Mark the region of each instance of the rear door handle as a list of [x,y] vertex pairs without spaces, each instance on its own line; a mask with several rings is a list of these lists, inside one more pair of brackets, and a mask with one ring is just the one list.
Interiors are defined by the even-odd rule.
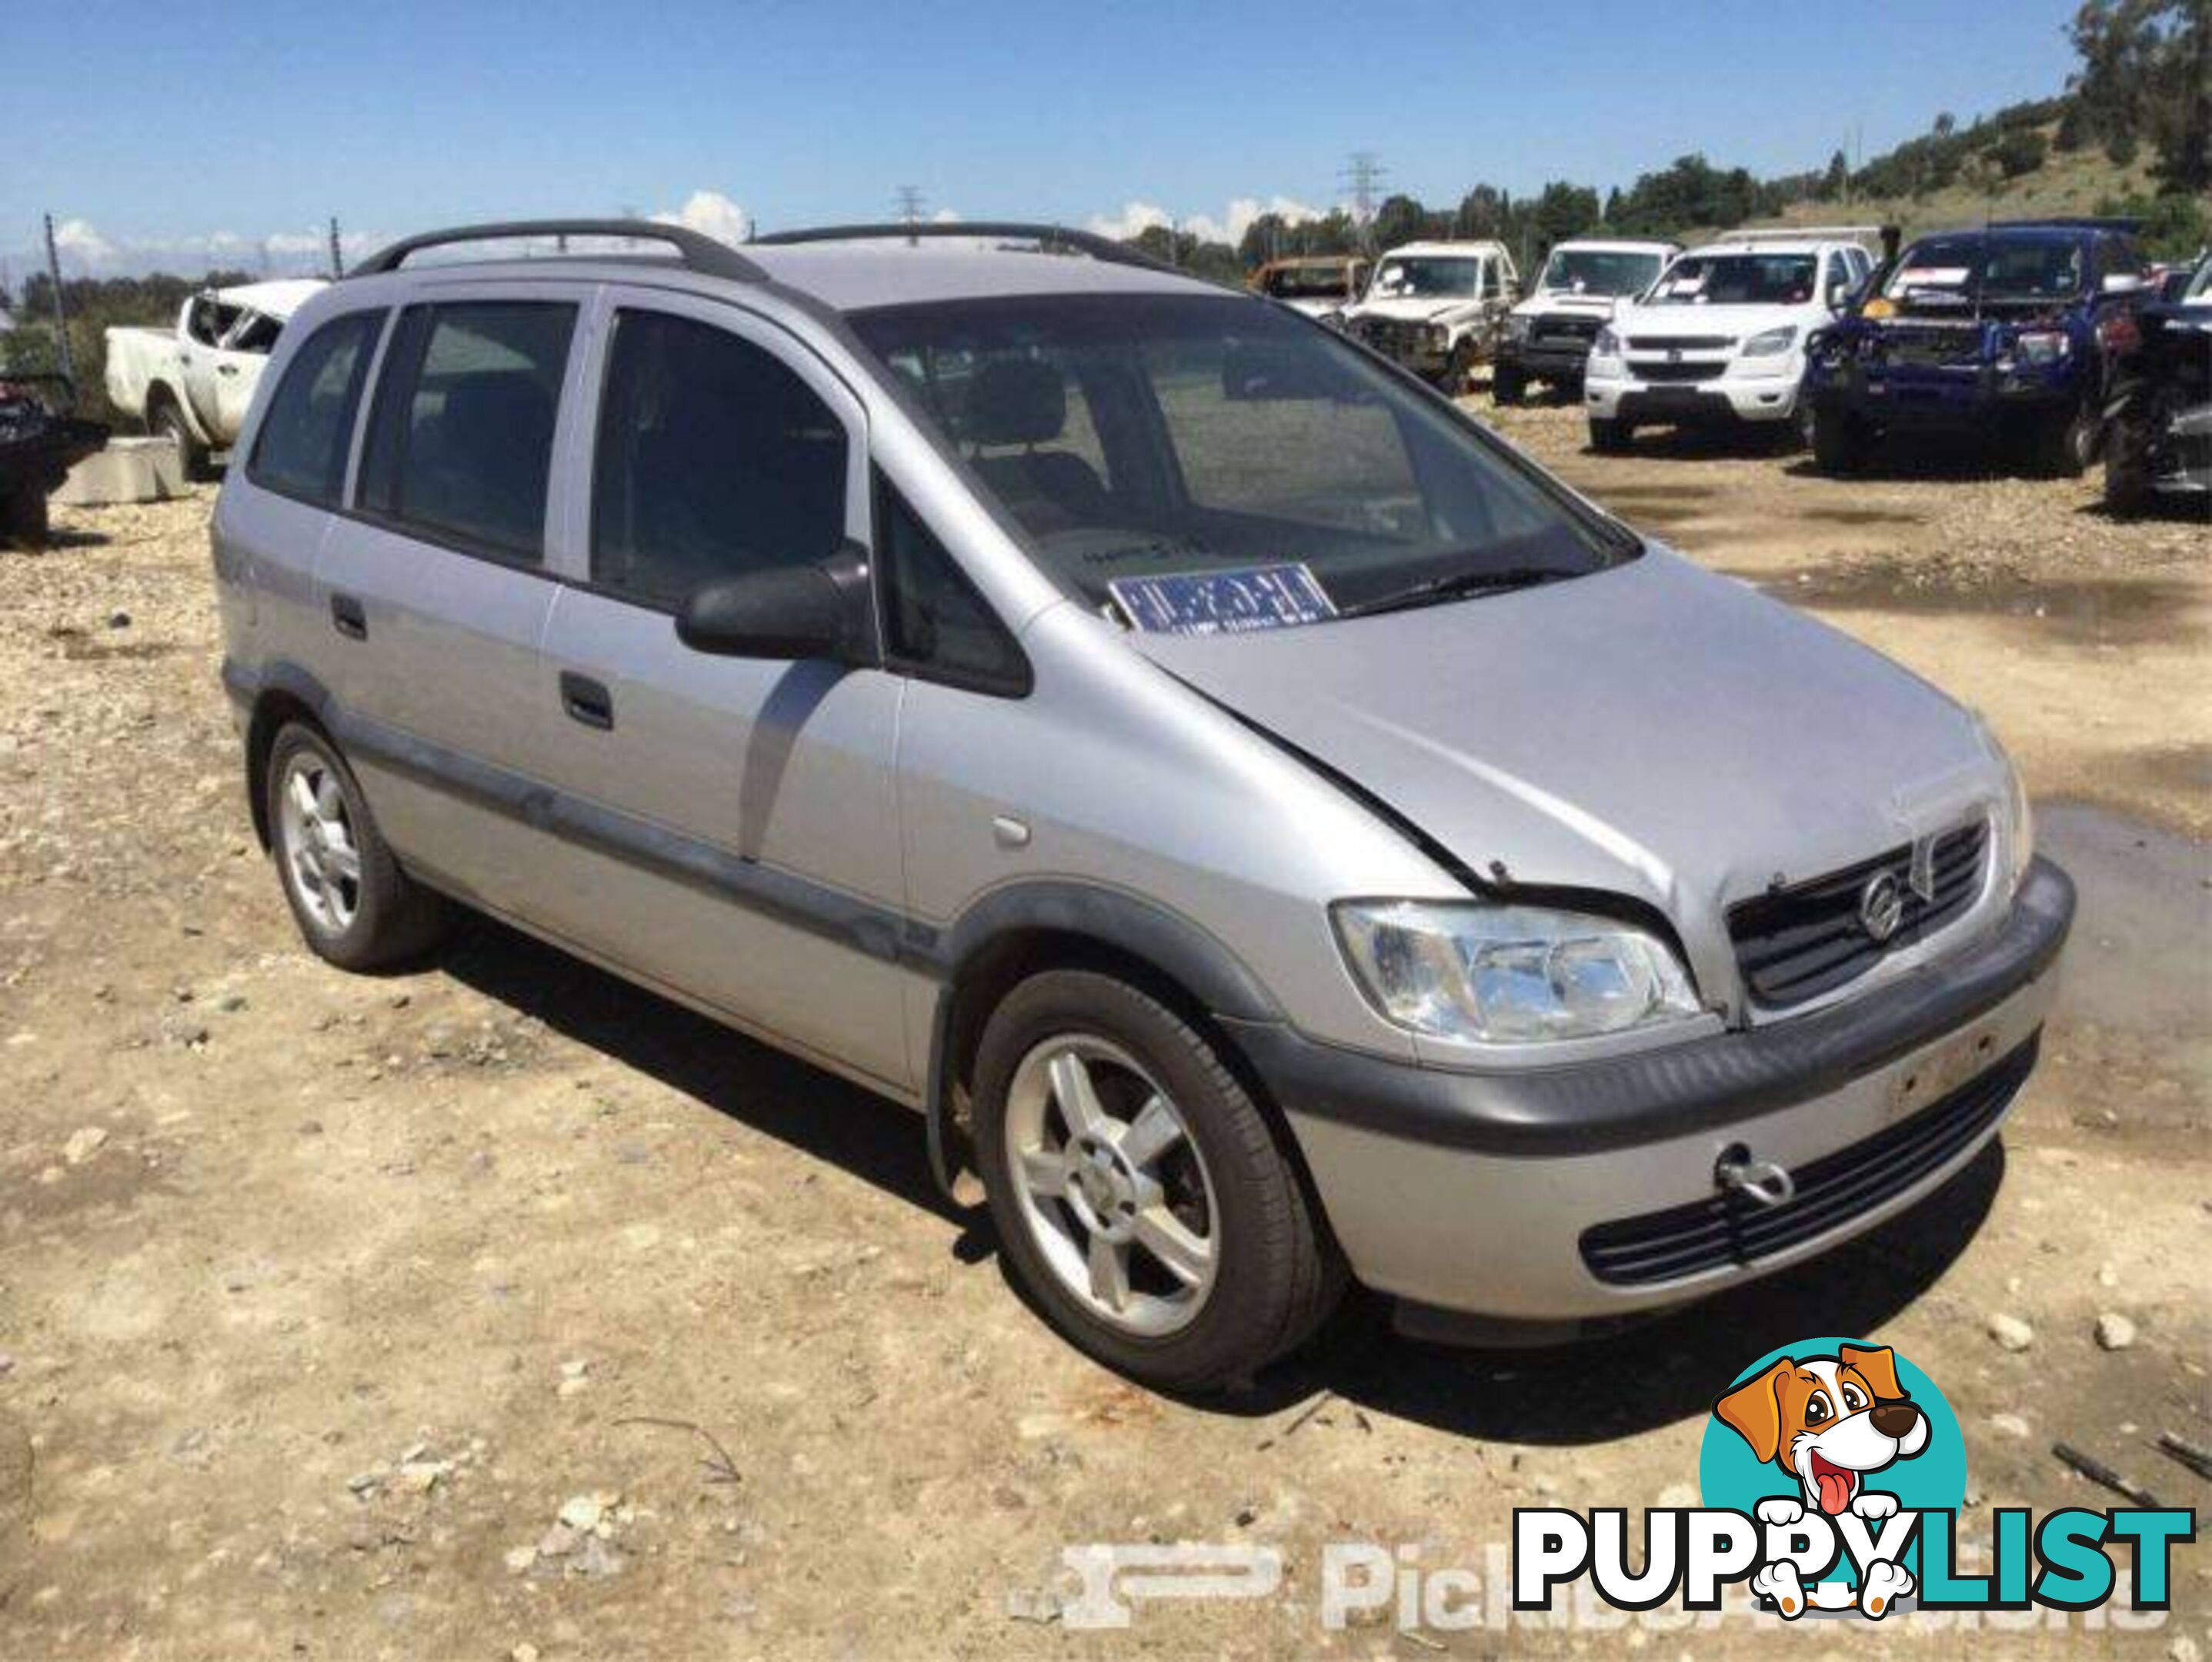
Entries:
[[333,592],[329,602],[333,625],[340,634],[356,640],[365,639],[368,632],[365,608],[360,600],[349,594]]
[[573,671],[562,671],[558,680],[564,712],[574,721],[598,730],[611,730],[614,725],[614,710],[611,691],[603,683]]

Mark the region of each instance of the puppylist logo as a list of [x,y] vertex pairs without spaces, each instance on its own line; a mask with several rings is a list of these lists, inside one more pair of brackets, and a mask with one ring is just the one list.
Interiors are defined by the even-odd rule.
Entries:
[[1626,1508],[1516,1510],[1512,1554],[1513,1609],[1526,1612],[1552,1610],[1554,1598],[1586,1580],[1599,1598],[1620,1610],[1645,1611],[1677,1599],[1688,1611],[1717,1610],[1724,1589],[1741,1582],[1778,1618],[1792,1622],[1809,1615],[1877,1622],[1901,1610],[2091,1612],[2113,1599],[2124,1563],[2132,1610],[2162,1612],[2169,1606],[2172,1551],[2196,1538],[2191,1510],[2067,1507],[2036,1519],[2025,1507],[1994,1509],[1987,1574],[1961,1574],[1957,1522],[1965,1492],[1966,1459],[1958,1421],[1931,1379],[1888,1348],[1830,1337],[1807,1340],[1759,1359],[1717,1397],[1707,1423],[1700,1463],[1701,1508],[1647,1511],[1642,1524],[1642,1569],[1630,1570]]

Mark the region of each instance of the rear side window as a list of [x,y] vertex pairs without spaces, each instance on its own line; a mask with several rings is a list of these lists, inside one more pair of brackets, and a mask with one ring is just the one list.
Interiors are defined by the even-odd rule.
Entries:
[[577,309],[568,303],[500,301],[410,307],[404,314],[378,392],[361,496],[363,508],[501,558],[535,563],[541,558],[555,423]]
[[272,398],[249,460],[248,475],[258,485],[325,506],[336,506],[341,497],[349,439],[369,361],[386,314],[378,311],[349,314],[327,321],[307,339],[290,362]]
[[893,486],[878,476],[876,494],[877,561],[884,604],[884,643],[895,667],[978,691],[1020,696],[1029,691],[1031,678],[1026,660],[1002,623],[945,550]]
[[705,584],[757,571],[818,562],[838,550],[847,535],[848,435],[842,423],[793,370],[771,353],[722,329],[664,313],[618,312],[602,402],[593,475],[591,570],[594,582],[627,598],[672,610]]

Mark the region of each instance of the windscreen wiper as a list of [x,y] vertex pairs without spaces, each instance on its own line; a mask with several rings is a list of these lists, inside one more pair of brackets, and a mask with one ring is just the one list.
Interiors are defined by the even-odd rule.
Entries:
[[1338,608],[1338,617],[1349,618],[1377,614],[1480,594],[1510,591],[1584,575],[1581,570],[1557,566],[1520,565],[1499,568],[1468,569],[1435,578]]

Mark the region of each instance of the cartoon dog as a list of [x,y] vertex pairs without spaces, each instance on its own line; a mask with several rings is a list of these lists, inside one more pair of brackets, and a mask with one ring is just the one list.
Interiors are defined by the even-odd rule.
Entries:
[[[1896,1495],[1867,1490],[1864,1477],[1923,1451],[1929,1436],[1927,1417],[1900,1386],[1891,1348],[1844,1346],[1833,1357],[1784,1358],[1727,1393],[1714,1405],[1716,1415],[1742,1436],[1760,1459],[1789,1473],[1801,1489],[1802,1501],[1778,1497],[1762,1501],[1757,1511],[1763,1522],[1794,1524],[1810,1508],[1834,1517],[1847,1512],[1875,1523],[1899,1509]],[[1867,1574],[1855,1599],[1864,1614],[1877,1617],[1914,1587],[1913,1577],[1895,1565],[1875,1564]],[[1764,1567],[1752,1580],[1753,1590],[1772,1599],[1785,1617],[1794,1619],[1807,1605],[1796,1565],[1784,1561]],[[1839,1586],[1831,1598],[1820,1587],[1812,1601],[1825,1607],[1851,1602]]]

